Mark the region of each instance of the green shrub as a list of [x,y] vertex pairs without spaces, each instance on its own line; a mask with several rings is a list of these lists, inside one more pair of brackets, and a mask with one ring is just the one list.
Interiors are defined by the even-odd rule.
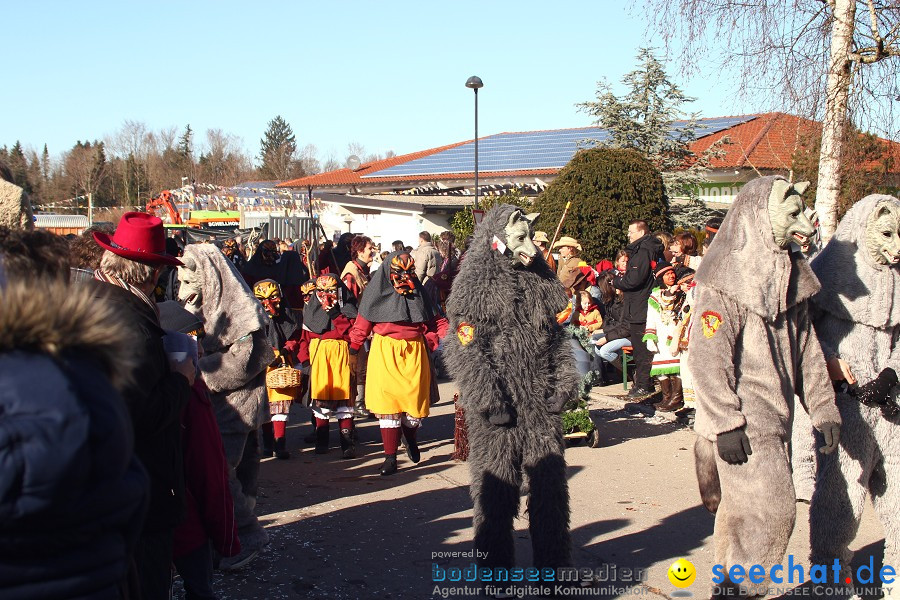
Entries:
[[636,150],[599,147],[580,151],[575,155],[543,193],[536,198],[532,211],[542,213],[535,228],[545,230],[552,236],[568,200],[572,203],[560,234],[577,238],[583,247],[582,255],[591,265],[604,258],[613,258],[616,251],[628,244],[626,232],[629,222],[636,219],[646,220],[651,231],[671,231],[668,202],[660,172]]

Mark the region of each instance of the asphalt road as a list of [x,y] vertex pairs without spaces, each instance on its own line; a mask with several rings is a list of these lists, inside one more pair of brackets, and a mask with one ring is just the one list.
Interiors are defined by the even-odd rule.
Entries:
[[[384,478],[377,473],[383,457],[376,420],[365,420],[358,425],[361,444],[357,459],[341,460],[336,427],[332,426],[332,452],[318,456],[301,440],[311,429],[298,413],[288,432],[291,460],[266,459],[261,466],[258,511],[273,540],[265,553],[241,571],[216,574],[216,588],[222,599],[376,598],[387,599],[484,597],[484,591],[470,583],[434,582],[434,574],[472,565],[472,515],[467,464],[453,461],[453,382],[440,384],[442,399],[420,431],[422,461],[414,466],[400,450],[398,474]],[[567,449],[574,565],[605,576],[609,580],[579,597],[684,597],[688,591],[698,598],[710,597],[714,517],[700,505],[694,473],[691,430],[659,416],[647,417],[629,414],[612,394],[622,394],[621,385],[594,389],[590,409],[601,435],[601,447],[573,446]],[[865,563],[872,555],[877,569],[883,552],[883,534],[869,509],[852,547],[858,551],[855,563]],[[797,523],[788,551],[795,563],[808,564],[808,505],[797,504]],[[696,567],[697,579],[686,591],[675,588],[666,576],[670,565],[679,558],[687,558]],[[516,525],[517,564],[527,568],[532,562],[524,498]],[[544,590],[525,582],[512,590],[517,597],[539,597]],[[623,582],[625,569],[640,570],[640,584]]]

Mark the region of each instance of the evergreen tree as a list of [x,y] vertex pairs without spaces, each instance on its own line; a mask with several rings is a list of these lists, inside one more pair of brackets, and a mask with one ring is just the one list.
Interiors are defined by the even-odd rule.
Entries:
[[296,139],[291,127],[279,114],[269,122],[263,137],[260,141],[261,148],[259,157],[261,161],[260,174],[267,179],[282,180],[290,178],[295,172],[295,166],[294,155],[296,151]]
[[721,145],[728,142],[724,139],[699,156],[690,151],[689,144],[696,139],[698,131],[697,114],[684,113],[682,106],[695,100],[685,95],[680,88],[669,80],[663,65],[654,55],[651,48],[640,48],[637,55],[638,68],[623,77],[622,82],[629,91],[621,98],[614,96],[611,86],[604,80],[598,83],[597,100],[579,104],[579,109],[597,118],[596,125],[607,130],[608,138],[600,143],[613,148],[634,148],[648,158],[662,174],[669,197],[682,197],[699,203],[698,186],[705,181],[710,160],[722,154]]
[[668,215],[668,202],[661,174],[653,164],[636,150],[600,147],[578,152],[541,195],[536,198],[532,211],[541,212],[538,228],[553,234],[568,200],[571,204],[560,234],[577,238],[583,247],[583,256],[592,264],[604,258],[613,258],[616,251],[628,244],[626,232],[631,220],[642,219],[647,222],[651,230],[672,230]]
[[29,180],[28,173],[28,162],[21,144],[18,139],[10,149],[6,158],[7,165],[11,172],[13,179],[13,183],[24,189],[29,194],[33,192],[33,186]]
[[41,176],[45,184],[49,181],[50,175],[50,160],[49,156],[48,147],[45,142],[43,149],[41,157]]

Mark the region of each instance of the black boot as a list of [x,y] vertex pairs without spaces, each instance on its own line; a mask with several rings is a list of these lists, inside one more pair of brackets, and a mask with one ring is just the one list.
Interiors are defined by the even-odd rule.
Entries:
[[315,415],[311,415],[312,432],[303,438],[303,442],[306,444],[312,444],[316,442],[317,438],[316,430],[316,426]]
[[274,451],[276,458],[281,459],[290,459],[290,454],[286,448],[286,437],[281,437],[279,438],[274,438]]
[[386,455],[380,471],[381,476],[388,476],[394,474],[397,470],[397,464],[396,455]]
[[273,424],[270,422],[261,424],[262,441],[261,456],[264,458],[272,457],[274,453],[274,439]]
[[342,458],[347,459],[355,458],[356,454],[355,441],[355,428],[342,428],[340,431],[340,439],[342,451]]
[[329,450],[329,425],[327,422],[325,425],[317,426],[316,430],[315,451],[316,454],[326,454]]
[[405,442],[406,453],[409,459],[414,463],[418,463],[421,460],[420,451],[417,444],[416,435],[417,428],[402,426],[403,438]]

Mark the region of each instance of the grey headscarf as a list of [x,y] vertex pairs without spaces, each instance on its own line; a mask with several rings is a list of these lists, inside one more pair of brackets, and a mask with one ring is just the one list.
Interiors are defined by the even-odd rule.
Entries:
[[804,257],[778,247],[773,238],[768,208],[769,197],[775,180],[785,179],[776,175],[755,179],[744,186],[735,199],[696,273],[695,280],[697,284],[714,289],[766,320],[773,321],[789,308],[809,298],[821,289],[818,280]]
[[900,324],[900,304],[895,296],[900,290],[900,272],[897,267],[876,263],[865,245],[866,228],[878,204],[882,202],[890,202],[900,210],[900,200],[890,195],[869,195],[856,203],[844,216],[830,241],[812,262],[812,268],[822,284],[822,290],[813,298],[813,302],[821,309],[843,319],[882,329],[890,328]]

